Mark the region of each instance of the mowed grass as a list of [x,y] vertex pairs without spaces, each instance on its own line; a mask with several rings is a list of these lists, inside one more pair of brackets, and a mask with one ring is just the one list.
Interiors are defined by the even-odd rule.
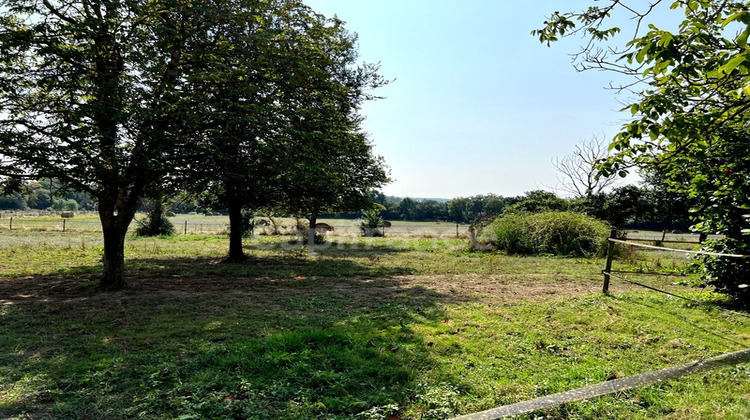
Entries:
[[[0,247],[0,418],[138,419],[386,419],[442,419],[750,347],[750,319],[717,308],[724,303],[720,297],[676,286],[677,277],[633,277],[713,305],[703,305],[633,288],[613,279],[611,295],[600,294],[602,260],[546,257],[519,257],[468,251],[466,241],[450,239],[334,237],[308,254],[293,238],[265,237],[246,240],[247,264],[222,264],[228,240],[221,236],[128,239],[126,252],[130,289],[103,293],[96,289],[102,249],[96,234],[1,232]],[[741,365],[535,413],[523,418],[712,418],[741,419],[750,417],[750,366]],[[643,253],[615,263],[616,268],[647,271],[685,272],[685,258]]]

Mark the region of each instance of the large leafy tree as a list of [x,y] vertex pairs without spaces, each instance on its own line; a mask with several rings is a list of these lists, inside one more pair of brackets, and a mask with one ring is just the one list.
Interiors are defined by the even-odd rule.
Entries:
[[19,186],[24,179],[57,178],[74,190],[87,192],[96,199],[103,230],[104,246],[102,286],[112,288],[124,287],[124,239],[145,188],[168,171],[179,151],[186,114],[181,102],[180,84],[188,70],[189,60],[184,45],[197,26],[188,11],[189,1],[106,1],[6,0],[0,9],[0,174],[7,187]]
[[308,244],[314,244],[315,225],[320,214],[351,212],[372,208],[374,204],[370,195],[371,189],[383,186],[389,179],[382,158],[373,154],[371,145],[366,136],[358,130],[347,129],[345,125],[334,130],[314,131],[304,131],[298,133],[287,157],[293,157],[279,179],[278,190],[283,193],[279,206],[294,214],[305,216],[309,220]]
[[357,113],[364,102],[378,98],[370,92],[387,83],[378,73],[379,65],[357,64],[356,37],[344,30],[342,22],[337,19],[324,19],[317,15],[315,21],[320,23],[307,39],[307,48],[302,50],[299,73],[305,76],[302,85],[286,84],[283,99],[288,125],[271,147],[278,166],[278,175],[268,182],[276,193],[276,207],[292,214],[306,217],[309,221],[308,244],[313,245],[317,218],[320,214],[356,211],[372,207],[370,190],[384,186],[389,180],[383,159],[373,154],[371,143],[361,128],[362,117]]
[[299,73],[295,61],[300,59],[295,41],[304,33],[304,26],[298,27],[294,20],[304,21],[307,17],[306,10],[301,10],[298,3],[285,1],[217,0],[203,3],[203,24],[212,30],[202,32],[202,36],[194,40],[196,49],[202,51],[203,56],[194,73],[188,77],[186,84],[194,101],[193,106],[202,115],[195,138],[197,155],[184,166],[175,171],[175,179],[188,190],[200,195],[204,204],[209,207],[228,210],[230,221],[229,261],[238,261],[244,258],[242,247],[242,209],[246,207],[257,208],[267,204],[273,197],[268,186],[277,166],[269,149],[286,125],[282,104],[283,85],[293,83],[293,75]]
[[[298,113],[291,118],[292,122],[285,141],[280,143],[275,150],[276,156],[282,156],[280,172],[275,187],[281,194],[278,206],[290,213],[307,217],[310,225],[308,243],[314,244],[314,227],[320,214],[354,212],[373,207],[373,202],[370,193],[372,189],[381,187],[390,180],[382,158],[373,154],[371,143],[360,127],[361,119],[357,113],[358,106],[370,96],[363,94],[363,87],[377,87],[382,83],[373,66],[341,74],[330,80],[333,84],[316,91],[302,103]],[[342,76],[347,79],[339,81],[335,79]],[[350,62],[339,65],[350,66]]]
[[[631,75],[636,79],[629,88],[638,96],[627,108],[633,117],[614,138],[610,147],[616,152],[600,166],[604,174],[627,171],[632,166],[658,166],[675,189],[691,196],[697,203],[694,213],[696,231],[724,234],[725,240],[710,243],[709,247],[724,251],[750,253],[750,196],[746,190],[750,177],[748,169],[748,111],[750,107],[750,50],[747,45],[750,32],[750,1],[700,0],[656,1],[646,5],[618,0],[609,0],[580,12],[554,13],[542,29],[532,32],[545,43],[570,34],[583,34],[589,41],[576,57],[579,68],[603,68]],[[706,262],[705,280],[746,303],[750,302],[750,289],[747,285],[748,260],[731,260],[724,258],[712,258]],[[665,30],[653,22],[653,10],[665,6],[682,15],[677,30]],[[622,45],[616,38],[622,29],[613,23],[613,14],[629,15],[636,26],[623,33],[634,34]],[[690,182],[683,182],[686,172],[692,175]]]
[[384,83],[375,66],[356,66],[356,39],[345,31],[342,22],[315,13],[299,1],[218,0],[213,2],[212,30],[203,42],[202,50],[212,57],[201,70],[206,76],[192,76],[189,83],[199,101],[194,105],[205,110],[204,128],[198,138],[201,163],[186,168],[184,178],[192,191],[203,193],[204,201],[212,207],[226,209],[230,219],[229,262],[245,259],[242,247],[242,209],[278,208],[291,213],[311,215],[313,221],[320,211],[342,211],[361,208],[360,202],[369,198],[368,190],[387,181],[380,159],[372,155],[370,144],[359,129],[358,107],[365,100],[373,98],[367,91]]

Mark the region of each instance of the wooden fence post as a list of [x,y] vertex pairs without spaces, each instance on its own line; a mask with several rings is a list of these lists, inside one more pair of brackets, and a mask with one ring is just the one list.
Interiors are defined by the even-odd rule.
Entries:
[[188,222],[186,219],[184,222],[184,235],[187,235],[187,228]]
[[609,236],[607,239],[608,244],[606,262],[604,272],[603,270],[604,279],[602,291],[604,293],[607,295],[610,281],[610,273],[612,265],[612,261],[614,252],[614,247],[615,243],[610,240],[616,237],[617,230],[614,228],[612,228]]
[[66,219],[63,219],[63,233],[66,232]]
[[10,219],[9,230],[12,230],[13,228],[13,218],[11,215]]

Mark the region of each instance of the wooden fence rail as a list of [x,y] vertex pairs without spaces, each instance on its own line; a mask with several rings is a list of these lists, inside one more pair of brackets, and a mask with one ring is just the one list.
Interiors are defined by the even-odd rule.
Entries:
[[750,362],[750,349],[743,350],[693,362],[687,364],[613,380],[577,389],[542,397],[485,411],[455,418],[454,420],[487,420],[519,415],[562,405],[568,403],[580,401],[617,392],[624,391],[711,370]]

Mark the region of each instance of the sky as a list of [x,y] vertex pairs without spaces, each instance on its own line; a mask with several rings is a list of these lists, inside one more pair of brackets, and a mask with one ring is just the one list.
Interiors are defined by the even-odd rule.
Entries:
[[346,22],[347,30],[358,33],[360,60],[381,63],[380,73],[393,82],[376,92],[386,98],[368,103],[361,110],[366,119],[363,125],[374,144],[374,152],[385,157],[394,181],[382,190],[393,197],[450,198],[492,193],[511,197],[536,189],[552,190],[559,184],[552,160],[572,153],[581,141],[597,136],[610,140],[630,115],[619,111],[627,99],[608,89],[610,82],[621,80],[617,74],[598,71],[578,72],[572,67],[570,55],[584,42],[579,38],[567,39],[548,47],[530,34],[531,30],[541,28],[546,17],[556,10],[565,11],[581,10],[595,3],[579,0],[524,0],[304,0],[312,9],[329,17],[336,16]]

